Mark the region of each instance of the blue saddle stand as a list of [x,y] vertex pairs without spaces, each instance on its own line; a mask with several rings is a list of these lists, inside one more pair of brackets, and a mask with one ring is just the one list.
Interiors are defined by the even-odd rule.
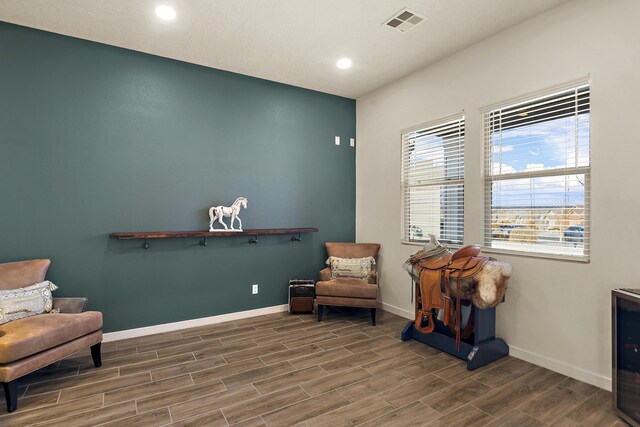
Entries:
[[466,340],[461,340],[459,348],[457,348],[455,335],[438,319],[434,319],[436,329],[430,334],[422,334],[416,329],[413,321],[408,323],[402,331],[401,340],[406,341],[413,339],[459,358],[465,360],[468,370],[473,370],[486,365],[503,357],[509,355],[509,347],[503,339],[495,337],[496,308],[480,309],[472,305],[471,309],[475,311],[475,321],[473,334]]

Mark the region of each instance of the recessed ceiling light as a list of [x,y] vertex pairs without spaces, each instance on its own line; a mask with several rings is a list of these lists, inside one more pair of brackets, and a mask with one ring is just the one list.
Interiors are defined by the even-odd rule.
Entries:
[[176,11],[172,7],[165,5],[161,5],[156,7],[155,11],[157,16],[162,19],[165,20],[169,21],[175,19],[176,15]]
[[348,58],[342,58],[338,60],[336,64],[338,68],[343,69],[347,69],[351,67],[352,65],[352,61]]

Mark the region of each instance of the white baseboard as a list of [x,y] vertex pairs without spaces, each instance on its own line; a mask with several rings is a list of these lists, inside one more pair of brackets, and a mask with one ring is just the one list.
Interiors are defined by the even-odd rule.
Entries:
[[410,320],[415,318],[415,316],[413,312],[379,301],[378,300],[378,304],[380,308],[391,313],[405,318]]
[[[612,381],[610,377],[604,376],[572,366],[554,359],[548,358],[533,352],[516,347],[510,345],[510,355],[534,364],[584,382],[609,391],[612,391]],[[384,310],[405,318],[410,319],[414,319],[414,313],[404,309],[379,301],[379,306]]]
[[274,313],[283,312],[288,310],[288,304],[274,306],[213,316],[169,323],[107,333],[103,334],[103,342],[107,342],[126,339],[167,332],[214,324]]
[[572,366],[560,361],[543,356],[533,352],[516,347],[510,345],[510,355],[534,364],[562,374],[581,381],[609,391],[612,391],[612,378],[604,376]]

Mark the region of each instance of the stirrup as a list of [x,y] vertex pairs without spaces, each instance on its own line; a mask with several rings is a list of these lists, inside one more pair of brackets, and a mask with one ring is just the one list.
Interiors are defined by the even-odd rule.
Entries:
[[[432,333],[435,329],[435,322],[433,318],[433,315],[430,310],[426,316],[425,316],[421,309],[419,310],[414,325],[416,330],[417,330],[421,333]],[[422,326],[422,323],[427,319],[427,326]]]

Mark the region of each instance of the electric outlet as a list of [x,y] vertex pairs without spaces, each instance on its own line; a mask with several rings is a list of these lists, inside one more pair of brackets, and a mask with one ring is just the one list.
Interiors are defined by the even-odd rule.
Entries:
[[340,138],[339,136],[335,136],[335,145],[338,145],[339,147],[340,143]]
[[254,284],[253,286],[252,284],[252,294],[258,294],[258,284]]

